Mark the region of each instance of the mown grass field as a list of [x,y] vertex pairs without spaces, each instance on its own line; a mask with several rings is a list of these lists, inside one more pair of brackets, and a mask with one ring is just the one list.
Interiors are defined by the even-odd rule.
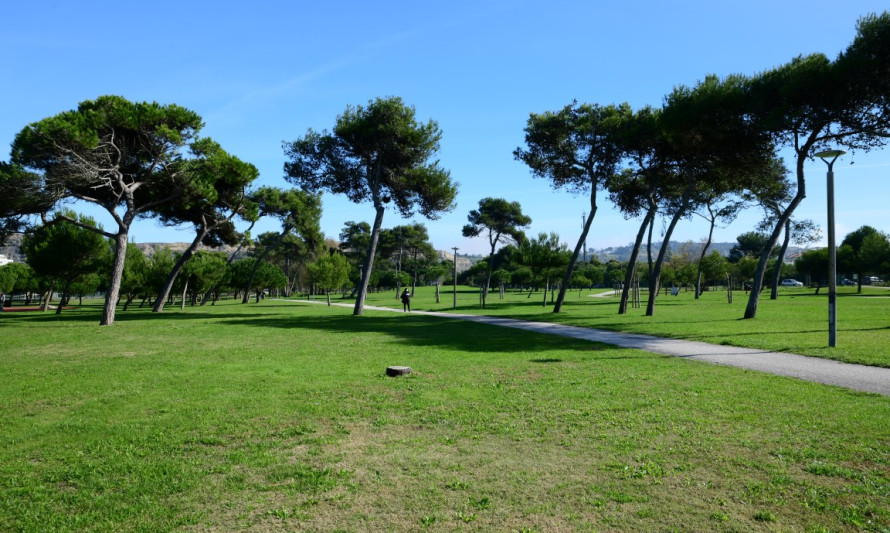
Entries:
[[[258,304],[223,304],[155,315],[139,310],[120,312],[115,326],[98,328],[99,307],[86,307],[61,314],[5,313],[0,317],[0,531],[809,531],[888,531],[890,522],[890,398],[574,340],[433,317],[372,311],[354,318],[349,309],[266,300]],[[416,373],[400,379],[383,376],[386,365],[410,365]]]
[[[497,315],[530,320],[556,322],[586,327],[630,332],[795,353],[877,366],[890,366],[890,288],[865,286],[861,295],[856,293],[856,287],[839,287],[837,347],[828,348],[828,306],[826,289],[816,296],[813,289],[781,288],[778,300],[769,300],[768,290],[761,296],[757,318],[750,320],[742,319],[748,296],[737,290],[730,305],[724,291],[705,292],[697,302],[692,292],[680,292],[678,296],[659,295],[653,317],[644,316],[647,292],[642,293],[642,309],[628,309],[627,315],[617,315],[618,298],[604,290],[569,292],[561,313],[554,315],[552,305],[542,306],[543,292],[535,292],[529,298],[527,293],[508,292],[502,300],[496,291],[488,297],[485,309],[480,309],[478,290],[459,286],[457,312]],[[412,305],[419,310],[451,311],[453,304],[453,290],[445,286],[436,305],[433,287],[419,287]],[[393,292],[369,294],[367,304],[402,308]],[[594,297],[604,292],[608,293],[605,297]]]

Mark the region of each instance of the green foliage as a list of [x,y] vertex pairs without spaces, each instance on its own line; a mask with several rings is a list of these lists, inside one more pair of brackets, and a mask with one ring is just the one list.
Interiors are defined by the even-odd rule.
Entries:
[[890,237],[869,226],[864,226],[847,234],[838,250],[838,269],[860,280],[866,275],[883,274],[890,271]]
[[441,134],[436,121],[416,122],[414,108],[404,104],[399,97],[373,99],[365,106],[349,106],[337,119],[332,133],[308,131],[303,138],[285,145],[285,153],[291,159],[285,165],[286,178],[309,191],[327,190],[336,194],[343,194],[356,203],[372,200],[376,206],[385,201],[392,201],[397,210],[405,217],[409,217],[415,209],[428,218],[437,218],[437,213],[452,209],[457,190],[448,173],[431,159],[439,149]]
[[225,277],[228,273],[226,267],[227,259],[227,254],[223,252],[215,252],[199,251],[193,257],[185,266],[181,274],[183,276],[187,276],[189,280],[189,289],[193,294],[193,299],[197,299],[199,295],[202,295],[225,282]]
[[276,265],[266,262],[251,258],[245,258],[235,261],[230,264],[228,268],[229,272],[228,277],[231,281],[232,285],[239,290],[246,290],[253,272],[253,280],[252,287],[255,291],[257,295],[264,290],[268,289],[271,290],[283,288],[287,283],[287,278],[281,268]]
[[[68,221],[73,219],[83,226],[98,227],[94,219],[68,211],[57,214],[56,220],[49,224],[38,227],[33,233],[26,234],[22,241],[22,249],[27,258],[29,266],[40,276],[57,282],[59,290],[67,290],[71,284],[88,276],[107,271],[111,254],[108,240],[100,234]],[[93,292],[99,285],[98,277],[92,284],[94,289],[85,292]]]
[[22,272],[26,265],[19,263],[10,263],[0,266],[0,291],[8,294],[12,293]]
[[523,214],[519,202],[509,202],[503,199],[487,197],[479,201],[479,209],[471,210],[468,216],[469,223],[462,228],[463,237],[476,237],[484,233],[489,241],[492,256],[497,243],[519,243],[525,238],[522,229],[531,224],[531,218]]
[[4,244],[8,235],[28,230],[30,217],[50,210],[54,202],[52,194],[43,187],[42,177],[37,173],[27,171],[20,165],[0,161],[0,245]]
[[338,290],[342,288],[347,284],[349,280],[348,276],[350,267],[348,261],[344,255],[337,253],[334,253],[321,257],[308,267],[309,274],[310,278],[315,285],[327,293],[333,290]]
[[371,201],[375,209],[375,216],[354,313],[361,315],[372,273],[375,253],[386,205],[393,204],[402,217],[409,217],[416,211],[428,219],[435,219],[443,212],[453,209],[458,187],[451,180],[449,172],[441,168],[438,161],[432,159],[438,151],[441,133],[436,122],[417,123],[414,108],[405,105],[399,97],[371,100],[367,106],[350,106],[338,117],[332,133],[324,132],[320,134],[310,129],[304,137],[284,146],[289,160],[285,165],[286,179],[310,191],[326,190],[338,194],[344,194],[355,203]]
[[81,102],[76,110],[67,111],[31,124],[17,134],[12,145],[12,162],[24,168],[40,172],[39,197],[49,199],[43,204],[46,211],[56,203],[68,199],[76,199],[93,203],[108,211],[117,223],[117,230],[111,233],[94,226],[94,231],[115,240],[114,256],[104,312],[99,324],[109,325],[114,322],[116,304],[119,293],[129,228],[136,218],[155,211],[181,194],[189,179],[190,166],[182,152],[196,137],[203,124],[198,114],[178,106],[144,102],[134,103],[118,96],[103,96],[91,101]]
[[149,262],[143,251],[135,243],[128,243],[127,248],[127,253],[121,283],[121,292],[130,300],[138,293],[148,288],[149,266]]
[[748,256],[758,257],[762,254],[769,242],[769,236],[763,233],[752,231],[741,234],[736,238],[737,242],[730,251],[729,257],[729,261],[733,263],[739,262],[743,257]]

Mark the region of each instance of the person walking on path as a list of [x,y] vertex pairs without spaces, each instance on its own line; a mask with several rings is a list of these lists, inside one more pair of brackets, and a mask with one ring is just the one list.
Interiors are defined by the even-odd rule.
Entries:
[[410,299],[411,295],[406,287],[401,296],[401,301],[403,305],[403,312],[411,312],[410,303]]

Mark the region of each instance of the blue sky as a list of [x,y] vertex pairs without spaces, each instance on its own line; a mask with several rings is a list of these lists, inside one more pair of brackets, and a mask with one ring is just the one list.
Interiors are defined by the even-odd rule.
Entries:
[[[533,220],[529,233],[554,231],[573,247],[588,199],[552,189],[548,181],[536,178],[511,155],[523,142],[528,113],[558,109],[574,100],[603,104],[629,102],[633,107],[658,106],[675,85],[693,85],[707,74],[753,74],[785,63],[797,55],[821,51],[832,59],[852,41],[859,16],[887,9],[886,1],[802,2],[625,1],[621,2],[561,1],[426,2],[160,1],[150,3],[28,0],[3,6],[0,40],[0,159],[8,159],[10,142],[23,126],[104,94],[182,105],[199,113],[207,123],[202,133],[260,169],[262,184],[284,186],[282,142],[301,137],[308,128],[329,130],[347,105],[364,104],[379,96],[399,96],[415,107],[419,119],[435,119],[444,133],[439,160],[461,186],[456,209],[435,221],[424,221],[436,248],[485,253],[488,245],[483,239],[465,239],[459,234],[468,213],[486,195],[518,201]],[[890,149],[846,156],[835,164],[837,238],[865,224],[890,232]],[[628,244],[635,234],[637,222],[625,220],[603,197],[587,242],[593,248]],[[373,207],[325,194],[322,227],[327,236],[336,238],[345,221],[373,220]],[[818,160],[808,167],[808,196],[796,214],[825,226],[825,165]],[[193,230],[162,227],[144,220],[130,234],[139,242],[188,241]],[[717,231],[717,241],[730,241],[756,224],[761,214],[753,207],[728,227]],[[708,229],[693,219],[679,224],[674,239],[699,241]],[[386,213],[384,227],[407,223],[394,212]]]

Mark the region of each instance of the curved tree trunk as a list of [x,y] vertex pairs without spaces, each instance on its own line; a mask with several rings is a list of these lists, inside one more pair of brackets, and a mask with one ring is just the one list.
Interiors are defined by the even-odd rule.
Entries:
[[806,189],[804,167],[806,156],[815,139],[813,135],[806,144],[797,150],[797,162],[796,166],[797,184],[797,193],[784,211],[780,214],[770,238],[761,254],[755,274],[744,315],[745,319],[755,318],[759,301],[759,296],[762,288],[769,257],[778,240],[780,234],[785,224],[791,217],[796,208],[806,196]]
[[622,289],[621,299],[619,305],[619,314],[625,314],[627,310],[627,304],[629,296],[629,292],[635,270],[640,247],[647,228],[654,217],[655,213],[654,209],[650,208],[646,213],[637,233],[625,276],[624,285]]
[[673,216],[665,234],[652,274],[649,280],[649,292],[646,312],[646,316],[654,316],[655,300],[660,287],[660,274],[667,251],[672,233],[680,219],[685,213],[688,207],[689,202],[689,198],[692,192],[692,186],[695,184],[690,184],[685,192],[680,206]]
[[493,267],[493,258],[497,241],[496,239],[494,242],[490,242],[491,246],[490,251],[487,267],[487,278],[483,289],[481,303],[481,307],[485,307],[491,279],[492,275]]
[[710,217],[710,225],[709,232],[706,243],[702,249],[698,263],[695,287],[695,299],[699,299],[701,292],[702,262],[706,255],[708,249],[712,242],[713,233],[716,222],[716,217],[711,206],[709,204],[707,207]]
[[174,265],[163,286],[151,312],[162,312],[166,301],[169,295],[176,278],[179,274],[186,263],[190,260],[201,241],[202,241],[210,231],[205,228],[197,232],[196,237]]
[[790,218],[785,222],[785,236],[776,262],[776,266],[771,286],[771,294],[770,299],[774,300],[778,298],[778,288],[781,276],[781,270],[785,255],[790,242],[791,232],[791,221]]
[[575,264],[586,239],[597,210],[597,203],[596,199],[597,189],[597,184],[593,183],[590,198],[590,213],[585,222],[583,230],[575,247],[565,273],[553,311],[555,313],[559,313],[565,298],[566,292],[571,280],[572,275]]
[[285,225],[283,229],[271,246],[268,246],[259,257],[257,257],[248,280],[248,282],[243,295],[242,303],[245,304],[250,300],[250,293],[256,273],[261,263],[264,259],[272,250],[278,246],[285,236],[289,233],[292,228],[292,225]]
[[653,273],[654,265],[652,253],[652,240],[654,229],[655,215],[650,220],[649,224],[647,240],[647,255],[648,273],[647,282],[648,284],[648,279],[652,277]]
[[71,279],[67,280],[64,289],[58,305],[55,312],[56,315],[60,315],[64,306],[66,303],[70,293]]
[[370,278],[373,265],[373,261],[377,246],[384,213],[384,207],[375,193],[374,203],[376,212],[369,245],[368,252],[362,274],[359,291],[356,297],[356,301],[352,315],[362,315],[366,298]]
[[185,280],[184,285],[181,301],[180,308],[180,310],[184,310],[187,296],[188,287],[190,279],[190,276],[187,276]]
[[50,285],[50,286],[45,295],[41,304],[41,308],[40,310],[44,312],[48,310],[49,304],[53,294],[55,286],[55,280],[53,280]]

